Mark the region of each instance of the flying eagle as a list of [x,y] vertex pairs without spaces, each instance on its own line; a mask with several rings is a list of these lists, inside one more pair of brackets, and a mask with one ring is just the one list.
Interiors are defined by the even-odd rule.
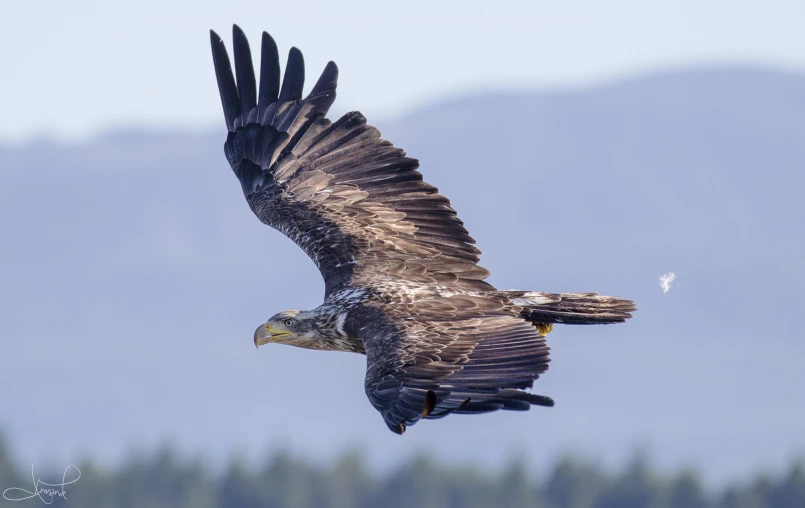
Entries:
[[316,264],[325,282],[324,304],[310,311],[291,310],[278,313],[256,329],[253,344],[280,343],[311,349],[355,352],[367,355],[366,394],[391,431],[400,434],[419,420],[500,410],[528,410],[531,405],[553,406],[553,399],[524,391],[548,368],[549,352],[545,337],[555,324],[600,324],[624,322],[635,308],[632,301],[590,293],[557,294],[525,291],[501,291],[484,281],[490,272],[478,265],[480,251],[447,199],[422,179],[418,162],[387,140],[358,112],[349,112],[334,122],[325,117],[336,96],[337,66],[330,61],[309,94],[303,98],[304,64],[301,51],[291,48],[281,83],[277,45],[270,35],[262,33],[259,89],[256,82],[248,41],[241,28],[233,26],[235,75],[221,37],[211,31],[213,60],[228,133],[223,149],[252,211],[263,222],[292,239]]

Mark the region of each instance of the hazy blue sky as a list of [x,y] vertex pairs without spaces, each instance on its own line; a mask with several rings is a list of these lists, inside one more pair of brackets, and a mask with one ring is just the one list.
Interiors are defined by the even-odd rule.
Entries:
[[371,118],[390,116],[448,95],[482,89],[575,86],[668,67],[719,62],[756,63],[797,69],[805,67],[805,33],[801,29],[805,6],[803,1],[688,0],[663,3],[626,0],[603,2],[460,2],[410,1],[405,3],[332,1],[326,2],[215,1],[201,0],[118,2],[79,0],[67,2],[4,0],[0,29],[0,141],[19,141],[43,134],[76,140],[109,127],[132,126],[209,128],[221,120],[208,45],[208,29],[213,28],[229,41],[232,22],[238,22],[255,42],[263,29],[273,33],[283,53],[294,44],[304,51],[311,76],[333,58],[342,71],[336,112],[359,108]]

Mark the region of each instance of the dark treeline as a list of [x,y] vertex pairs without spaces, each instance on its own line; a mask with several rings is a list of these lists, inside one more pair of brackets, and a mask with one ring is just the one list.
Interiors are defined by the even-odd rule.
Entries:
[[[561,460],[540,479],[529,473],[522,463],[515,461],[502,471],[493,473],[471,468],[440,465],[423,457],[412,460],[392,473],[381,475],[371,474],[358,455],[347,454],[334,464],[323,467],[279,453],[257,468],[234,461],[220,474],[212,474],[198,461],[182,459],[167,449],[146,458],[132,459],[113,469],[102,469],[90,463],[77,464],[82,475],[78,481],[64,488],[66,499],[54,497],[52,506],[122,508],[353,508],[450,508],[454,507],[639,508],[780,508],[805,507],[805,469],[801,463],[795,463],[785,472],[773,477],[763,475],[716,491],[703,485],[697,473],[690,471],[669,475],[657,474],[646,460],[638,457],[620,471],[610,472],[600,466],[572,459]],[[0,439],[0,488],[17,487],[34,490],[30,471],[22,471]],[[62,471],[51,470],[36,473],[42,481],[60,483]],[[19,502],[16,506],[41,506],[43,501],[34,498]],[[19,496],[19,491],[6,493]]]

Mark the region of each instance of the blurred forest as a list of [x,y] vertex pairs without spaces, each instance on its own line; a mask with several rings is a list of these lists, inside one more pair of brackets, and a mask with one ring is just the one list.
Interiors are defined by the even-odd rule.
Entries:
[[[198,460],[182,458],[168,447],[150,456],[130,459],[116,468],[106,469],[89,462],[79,463],[80,479],[64,488],[66,500],[55,496],[51,505],[66,507],[141,508],[307,508],[395,508],[399,507],[438,508],[462,507],[625,508],[788,508],[805,506],[805,468],[802,461],[793,462],[787,471],[773,475],[758,474],[753,478],[718,489],[709,488],[695,471],[682,471],[675,474],[658,474],[644,457],[638,455],[620,471],[612,472],[599,465],[571,458],[560,459],[541,479],[529,473],[523,462],[513,460],[504,471],[490,472],[474,467],[445,466],[422,455],[388,474],[378,475],[371,473],[358,454],[346,454],[334,464],[321,467],[279,452],[260,466],[249,466],[234,459],[222,472],[212,473]],[[33,489],[30,471],[22,470],[0,437],[0,486]],[[36,477],[51,484],[61,481],[63,469],[36,469]],[[43,502],[35,498],[22,501],[17,506],[36,506]],[[4,499],[1,506],[9,506],[12,502]]]

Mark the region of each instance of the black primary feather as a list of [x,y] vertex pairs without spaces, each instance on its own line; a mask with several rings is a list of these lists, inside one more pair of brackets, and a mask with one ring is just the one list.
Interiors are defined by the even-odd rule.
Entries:
[[305,75],[303,55],[298,48],[292,47],[289,53],[286,67],[279,98],[279,102],[291,101],[299,99],[302,97]]
[[262,36],[259,98],[258,101],[262,113],[269,104],[275,102],[278,98],[280,83],[280,68],[278,50],[277,46],[274,40],[267,32],[263,32]]
[[241,103],[241,114],[246,115],[257,105],[257,96],[255,78],[250,48],[245,34],[237,25],[233,25],[233,42],[237,82],[237,88]]
[[210,34],[214,66],[227,127],[230,131],[234,129],[234,120],[241,115],[240,101],[229,58],[222,39],[211,29]]

